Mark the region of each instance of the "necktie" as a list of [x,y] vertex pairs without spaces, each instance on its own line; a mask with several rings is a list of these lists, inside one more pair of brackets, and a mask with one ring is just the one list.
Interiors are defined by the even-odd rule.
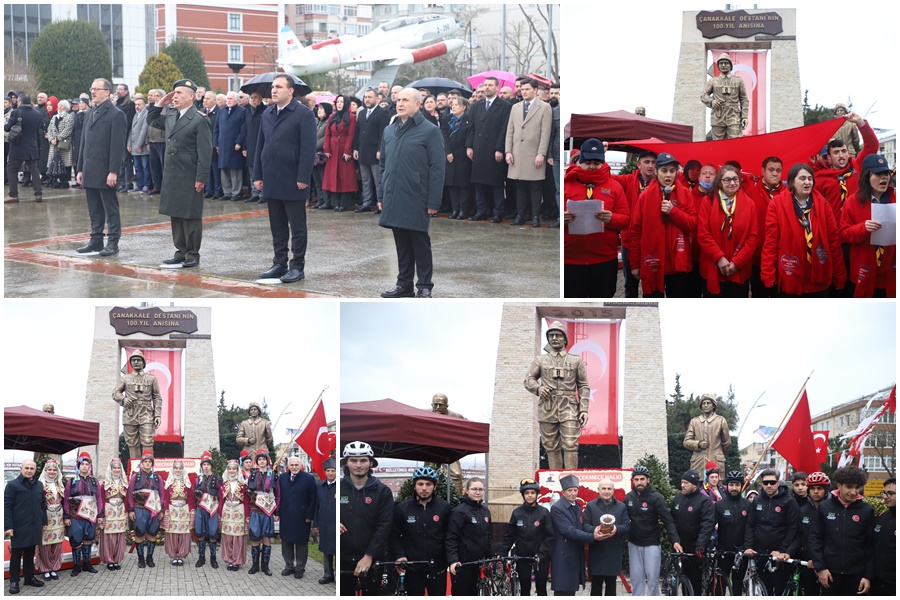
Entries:
[[293,473],[291,476],[291,482],[293,482],[295,477],[295,476]]
[[486,111],[489,110],[492,102],[492,100],[488,99],[485,101]]
[[226,113],[230,116],[231,111],[231,107],[228,108],[228,113]]
[[523,119],[528,117],[527,116],[529,111],[530,105],[531,104],[527,102],[525,103],[524,104],[524,108]]
[[209,116],[210,112],[210,109],[208,108],[204,109],[206,110],[206,116]]
[[372,113],[373,109],[369,108],[367,111],[366,116],[367,121],[370,117]]
[[176,124],[180,118],[181,114],[180,110],[175,113],[176,119]]

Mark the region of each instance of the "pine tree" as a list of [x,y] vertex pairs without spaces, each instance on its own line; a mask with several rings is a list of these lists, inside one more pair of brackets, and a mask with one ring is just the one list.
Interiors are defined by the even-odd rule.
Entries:
[[198,85],[209,89],[210,85],[204,58],[200,49],[192,39],[184,37],[176,37],[161,51],[171,57],[175,65],[181,72],[183,77],[190,79]]
[[139,84],[135,91],[146,95],[150,89],[158,88],[167,92],[173,89],[173,84],[183,78],[183,74],[174,63],[171,56],[164,54],[149,57],[144,68],[139,76]]
[[31,66],[37,75],[39,90],[61,98],[77,97],[82,93],[87,92],[94,80],[98,78],[112,79],[112,66],[110,49],[100,29],[95,25],[83,20],[54,22],[43,29],[32,45],[29,57]]

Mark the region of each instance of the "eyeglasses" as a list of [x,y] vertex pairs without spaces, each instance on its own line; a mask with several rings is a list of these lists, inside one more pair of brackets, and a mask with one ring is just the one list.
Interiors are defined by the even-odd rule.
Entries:
[[469,488],[468,491],[473,492],[479,493],[483,493],[484,492],[484,488]]
[[736,183],[740,181],[739,177],[724,177],[720,180],[725,183]]
[[762,485],[767,486],[773,485],[777,485],[778,481],[776,480],[772,480],[768,481],[762,481]]
[[881,494],[883,496],[891,497],[896,495],[896,492],[894,491],[882,491]]
[[105,88],[92,88],[94,87],[90,88],[89,89],[90,92],[103,91],[112,91]]

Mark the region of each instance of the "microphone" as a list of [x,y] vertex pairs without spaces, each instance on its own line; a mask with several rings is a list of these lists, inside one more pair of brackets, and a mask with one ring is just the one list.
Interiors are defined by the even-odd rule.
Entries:
[[[673,191],[673,187],[671,186],[666,186],[663,191],[664,191],[664,199],[669,202],[671,193]],[[665,213],[664,212],[662,216],[664,221],[667,219],[667,214]]]

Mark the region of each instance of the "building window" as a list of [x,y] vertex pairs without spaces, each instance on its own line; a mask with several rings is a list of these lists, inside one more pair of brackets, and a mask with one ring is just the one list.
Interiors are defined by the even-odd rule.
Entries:
[[242,32],[242,14],[238,13],[228,13],[228,32]]
[[298,5],[295,5],[295,16],[302,16],[304,13],[304,5],[300,4],[296,4]]
[[328,34],[328,26],[327,22],[319,22],[318,25],[318,33]]
[[336,5],[333,5],[329,4],[331,5],[327,5],[327,14],[335,16],[338,16],[340,13],[340,6]]
[[356,35],[357,33],[357,28],[356,24],[349,23],[345,25],[344,30],[344,34],[347,35]]
[[229,63],[243,63],[243,49],[242,45],[229,45],[228,60]]
[[344,5],[344,16],[351,17],[357,17],[357,6],[353,5]]
[[867,455],[863,457],[862,467],[868,472],[886,472],[885,463],[888,468],[893,468],[893,457],[887,456],[884,459],[884,465],[882,462],[882,458],[876,455]]

